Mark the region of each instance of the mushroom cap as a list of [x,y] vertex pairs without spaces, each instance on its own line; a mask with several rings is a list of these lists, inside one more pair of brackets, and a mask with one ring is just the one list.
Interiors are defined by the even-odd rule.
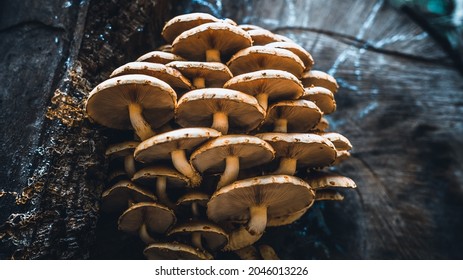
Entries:
[[327,130],[329,128],[329,124],[328,120],[324,117],[322,115],[322,118],[321,118],[319,123],[315,126],[314,130],[317,131],[323,132]]
[[265,117],[265,112],[254,97],[235,90],[219,88],[204,88],[188,92],[179,99],[176,111],[176,122],[180,125],[185,127],[198,126],[211,126],[213,122],[213,114],[217,112],[224,112],[228,117],[229,131],[240,132],[246,132],[254,129],[261,124]]
[[183,224],[177,225],[170,230],[167,234],[167,236],[176,235],[198,233],[200,233],[203,240],[205,240],[208,250],[215,251],[219,249],[224,247],[228,242],[228,235],[222,228],[215,224],[211,222],[207,221],[190,221]]
[[172,53],[172,45],[170,44],[166,44],[162,45],[155,49],[158,51],[166,52],[168,53]]
[[132,74],[108,79],[97,86],[91,91],[87,100],[86,109],[88,115],[91,119],[100,124],[111,128],[122,129],[133,129],[129,116],[128,105],[132,103],[139,103],[143,108],[143,115],[145,119],[152,127],[156,128],[163,125],[173,118],[177,97],[175,91],[165,82],[156,78],[144,75],[136,74]]
[[153,202],[141,202],[131,206],[119,217],[118,224],[119,230],[134,234],[138,234],[139,230],[144,223],[146,225],[148,232],[165,233],[176,221],[174,211],[163,205]]
[[222,187],[213,194],[208,204],[207,214],[209,218],[215,222],[226,221],[241,221],[250,219],[249,208],[253,206],[267,206],[267,218],[283,216],[298,211],[311,205],[315,195],[309,184],[297,177],[285,175],[268,175],[237,181],[229,185]]
[[306,132],[313,128],[317,125],[321,118],[323,114],[317,106],[313,102],[305,100],[292,100],[288,101],[281,101],[274,104],[269,108],[264,124],[273,124],[276,120],[281,119],[287,119],[287,128],[288,132]]
[[138,183],[145,186],[155,186],[156,181],[158,177],[165,177],[167,181],[167,185],[170,189],[170,187],[184,188],[189,186],[190,182],[188,178],[174,169],[164,166],[149,166],[151,167],[146,167],[138,171],[133,175],[132,180],[133,182]]
[[172,243],[154,243],[145,248],[144,252],[143,252],[146,257],[151,260],[209,260],[213,259],[212,255],[205,251],[200,250],[188,245],[175,242]]
[[298,79],[291,73],[280,70],[260,70],[253,72],[247,73],[236,76],[231,79],[224,84],[224,88],[226,88],[240,91],[253,96],[264,93],[268,94],[268,100],[297,99],[304,93],[304,89]]
[[118,143],[111,145],[106,149],[105,154],[108,157],[115,158],[120,157],[124,157],[128,155],[133,154],[134,151],[139,144],[141,142],[135,141],[126,141],[124,142]]
[[208,170],[212,172],[223,172],[225,168],[225,159],[229,156],[237,156],[239,160],[240,169],[248,168],[260,165],[271,161],[274,157],[274,150],[270,145],[258,137],[245,135],[226,135],[214,139],[204,144],[195,151],[190,157],[190,161],[200,173]]
[[340,151],[345,150],[350,150],[352,149],[352,145],[348,139],[346,137],[339,133],[333,132],[329,132],[327,133],[321,133],[320,135],[325,138],[331,141],[334,145],[336,149],[336,150]]
[[178,70],[186,77],[192,80],[202,77],[205,81],[207,87],[222,87],[224,83],[234,76],[233,75],[225,64],[217,62],[207,62],[185,61],[175,61],[166,65]]
[[253,46],[241,50],[235,54],[233,56],[226,64],[234,75],[238,75],[255,71],[268,69],[283,70],[291,73],[297,77],[301,77],[303,71],[305,67],[301,59],[291,51],[279,48],[275,48],[266,46]]
[[121,66],[113,71],[110,77],[115,77],[130,74],[141,74],[151,76],[159,79],[167,83],[173,88],[187,89],[189,90],[193,88],[189,80],[183,76],[181,72],[176,69],[167,66],[163,64],[158,63],[144,62],[131,62]]
[[260,45],[265,45],[274,42],[281,42],[283,41],[282,37],[278,36],[272,32],[265,29],[252,29],[247,31],[248,33],[251,37],[253,41],[253,46]]
[[153,202],[158,199],[151,193],[137,186],[131,182],[127,180],[123,180],[118,182],[110,188],[103,192],[102,197],[102,204],[101,209],[105,212],[119,212],[127,209],[129,200],[131,200],[134,202]]
[[305,181],[309,183],[314,190],[334,188],[357,188],[356,183],[352,179],[335,173],[328,172],[324,172],[318,171],[320,172],[311,172],[305,180]]
[[140,143],[134,153],[134,156],[137,161],[144,162],[150,162],[163,159],[170,159],[171,157],[170,152],[177,150],[185,150],[190,151],[205,142],[211,138],[215,138],[221,135],[221,133],[211,128],[184,128],[156,135]]
[[337,191],[333,190],[329,189],[331,190],[322,190],[316,191],[315,200],[318,201],[325,201],[329,200],[340,201],[344,200],[344,196],[340,193]]
[[136,61],[141,62],[148,62],[153,63],[166,64],[173,61],[181,61],[185,60],[185,59],[177,55],[170,52],[160,51],[151,51],[139,57]]
[[277,158],[281,157],[297,159],[297,167],[303,167],[314,168],[327,166],[334,162],[336,155],[336,151],[334,145],[328,140],[318,135],[309,133],[263,133],[261,134],[257,134],[256,136],[266,141],[275,149]]
[[321,87],[309,87],[305,89],[304,93],[301,97],[301,99],[309,100],[313,102],[321,109],[324,114],[329,114],[335,111],[336,109],[336,104],[333,93],[329,90],[327,88]]
[[293,42],[284,41],[280,35],[280,42],[276,42],[268,43],[266,46],[283,49],[288,50],[292,52],[298,56],[304,64],[305,68],[304,71],[309,71],[312,67],[314,65],[314,61],[313,58],[309,52],[304,49],[304,48]]
[[348,159],[351,155],[349,151],[343,150],[337,150],[336,153],[337,153],[335,162],[333,162],[333,165],[335,165],[339,164],[344,161]]
[[198,203],[199,205],[206,206],[208,201],[209,201],[210,197],[208,194],[203,193],[194,191],[190,191],[178,199],[176,204],[179,205],[190,205],[193,203]]
[[194,61],[206,61],[206,51],[213,49],[219,50],[222,58],[228,58],[239,50],[252,46],[252,39],[245,31],[240,28],[224,22],[214,22],[212,23],[206,23],[188,30],[182,33],[176,38],[172,44],[173,48],[173,53]]
[[334,94],[336,93],[339,87],[334,77],[322,71],[316,70],[311,70],[303,73],[301,80],[304,87],[310,87],[317,86],[326,88],[332,92]]
[[191,13],[177,16],[168,21],[164,26],[163,30],[162,30],[161,34],[167,42],[172,43],[176,37],[185,31],[203,24],[211,22],[217,22],[220,20],[215,17],[209,14],[205,13]]

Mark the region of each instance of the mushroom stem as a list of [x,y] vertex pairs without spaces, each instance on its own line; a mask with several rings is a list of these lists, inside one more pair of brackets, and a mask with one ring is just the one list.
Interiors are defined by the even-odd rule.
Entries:
[[128,177],[132,178],[136,171],[135,162],[134,158],[133,153],[124,157],[124,166],[125,172],[130,176]]
[[139,230],[139,236],[143,242],[147,244],[151,244],[156,242],[150,235],[148,232],[147,228],[145,223],[143,223]]
[[254,206],[250,207],[249,211],[250,213],[250,219],[248,223],[247,228],[248,232],[252,235],[259,235],[263,233],[266,227],[267,221],[267,207],[262,205],[258,205],[260,206]]
[[266,111],[268,107],[268,94],[264,93],[262,93],[255,96],[260,106]]
[[205,88],[205,78],[203,77],[198,77],[193,80],[193,84],[197,89],[204,88]]
[[186,157],[185,150],[181,149],[177,150],[175,150],[171,152],[171,156],[174,167],[181,173],[190,179],[191,185],[194,187],[198,187],[201,182],[201,178],[200,176],[189,163]]
[[238,177],[239,173],[239,157],[235,156],[227,156],[226,158],[226,162],[225,169],[218,183],[217,188],[218,189],[230,184],[235,181]]
[[197,218],[200,216],[198,204],[197,202],[192,202],[191,207],[192,212],[194,217]]
[[293,158],[281,158],[280,160],[280,164],[277,170],[273,172],[273,174],[278,175],[294,175],[296,171],[296,166],[297,160]]
[[274,125],[274,132],[288,133],[287,132],[287,119],[281,119],[283,118],[275,120]]
[[208,49],[210,50],[206,50],[206,61],[209,62],[221,62],[221,60],[220,51],[216,49]]
[[230,233],[229,234],[229,241],[226,247],[225,246],[225,250],[232,250],[234,251],[245,247],[253,244],[259,240],[261,238],[262,234],[255,235],[251,235],[245,228],[241,226],[240,228],[235,230]]
[[165,176],[161,176],[157,178],[156,183],[156,194],[158,197],[160,202],[172,209],[175,209],[175,204],[171,202],[172,201],[168,198],[166,190],[167,188],[167,179]]
[[193,232],[192,234],[192,238],[191,240],[193,245],[197,248],[204,250],[203,246],[202,245],[202,241],[201,239],[202,237],[200,232]]
[[217,130],[223,134],[227,134],[228,132],[229,125],[228,120],[228,115],[223,112],[215,112],[213,115],[213,119],[212,128]]
[[155,133],[152,129],[151,127],[146,121],[142,115],[142,108],[140,104],[136,103],[132,103],[128,105],[129,114],[131,123],[136,133],[140,138],[143,141],[155,135]]

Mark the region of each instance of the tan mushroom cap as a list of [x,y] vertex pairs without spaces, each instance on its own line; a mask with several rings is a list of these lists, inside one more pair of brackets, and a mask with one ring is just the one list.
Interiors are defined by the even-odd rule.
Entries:
[[266,45],[273,42],[281,42],[283,41],[282,37],[278,36],[272,32],[264,29],[254,29],[246,31],[248,32],[248,33],[251,37],[253,41],[253,46],[262,45]]
[[315,192],[315,201],[326,201],[331,200],[336,201],[340,201],[344,200],[344,196],[340,193],[338,191],[332,190],[319,190]]
[[214,259],[210,253],[196,249],[191,246],[184,244],[174,242],[172,243],[154,243],[145,248],[144,252],[143,252],[146,257],[151,260],[209,260]]
[[183,76],[181,72],[176,69],[167,66],[163,64],[158,63],[144,62],[131,62],[121,66],[113,71],[110,77],[115,77],[130,74],[141,74],[151,76],[159,79],[165,82],[175,89],[191,90],[193,88],[189,80]]
[[316,131],[325,132],[329,127],[329,121],[324,117],[323,116],[320,120],[320,122],[315,126],[314,131]]
[[239,50],[252,46],[252,39],[245,31],[240,28],[224,22],[215,22],[213,23],[206,23],[188,30],[182,33],[176,38],[172,44],[174,53],[193,61],[198,61],[221,62],[222,58],[226,59]]
[[325,138],[331,141],[334,145],[337,150],[341,151],[346,150],[350,150],[352,149],[352,145],[348,139],[348,138],[339,133],[333,132],[330,132],[326,133],[321,133],[320,135]]
[[196,88],[215,87],[222,87],[225,82],[232,78],[232,74],[226,65],[222,63],[218,62],[205,62],[183,61],[175,61],[166,65],[179,70],[184,76],[188,78],[192,81]]
[[327,172],[311,172],[306,179],[306,183],[307,182],[311,185],[312,189],[317,190],[331,188],[357,188],[356,183],[352,179],[335,173]]
[[293,213],[307,207],[312,204],[315,195],[309,184],[302,180],[296,177],[285,175],[268,175],[237,181],[220,189],[213,194],[208,204],[207,214],[209,218],[215,222],[239,220],[237,221],[248,220],[247,229],[251,234],[259,234],[264,231],[268,219]]
[[133,155],[133,153],[136,148],[139,144],[141,142],[135,141],[124,141],[124,142],[113,144],[108,147],[105,152],[105,156],[112,158],[124,157],[128,155]]
[[232,78],[224,84],[224,88],[226,88],[240,91],[256,97],[260,105],[266,110],[270,101],[286,99],[297,99],[304,93],[304,89],[298,79],[291,73],[280,70],[261,70],[253,72],[239,75]]
[[323,114],[314,102],[303,100],[291,100],[289,101],[281,101],[274,104],[269,108],[264,124],[274,126],[274,132],[306,132],[315,127],[319,122]]
[[278,174],[285,174],[292,175],[296,172],[296,167],[302,167],[315,168],[327,166],[334,162],[336,155],[336,151],[334,145],[328,140],[316,134],[304,133],[263,133],[261,134],[257,134],[256,136],[266,141],[275,149],[277,158],[280,158],[280,166],[278,170],[273,173]]
[[336,104],[333,93],[329,90],[327,88],[321,87],[309,87],[305,89],[304,93],[301,97],[301,99],[309,100],[313,102],[321,109],[324,114],[328,114],[333,113],[336,109]]
[[[187,234],[192,235],[192,241],[193,245],[197,248],[204,249],[204,247],[212,251],[215,251],[219,249],[224,247],[228,242],[228,235],[222,228],[215,224],[211,222],[207,221],[190,221],[183,224],[177,225],[170,230],[166,236]],[[204,242],[206,246],[203,246]]]
[[167,42],[172,43],[176,37],[185,31],[198,26],[205,23],[213,22],[217,22],[220,20],[215,17],[209,14],[205,13],[191,13],[177,16],[168,21],[164,26],[163,30],[162,30],[161,34]]
[[314,61],[313,58],[309,52],[304,49],[304,48],[293,42],[289,42],[285,40],[283,40],[280,35],[280,42],[275,42],[269,43],[265,46],[276,48],[284,49],[292,52],[299,57],[304,64],[305,68],[304,71],[309,71],[312,67],[314,65]]
[[146,167],[136,172],[132,178],[132,181],[138,184],[145,186],[154,186],[157,179],[161,177],[165,177],[167,181],[167,185],[170,189],[170,187],[182,188],[189,187],[189,179],[185,176],[174,169],[169,167],[163,166],[149,166],[151,167]]
[[177,55],[170,52],[160,51],[151,51],[139,57],[136,61],[141,62],[148,62],[153,63],[166,64],[173,61],[184,61],[185,59]]
[[176,120],[178,124],[185,127],[198,126],[209,126],[225,134],[230,130],[237,133],[250,131],[256,128],[265,118],[265,112],[254,97],[238,91],[220,88],[205,88],[191,91],[185,94],[179,99],[176,114]]
[[234,75],[238,75],[255,71],[268,69],[281,70],[289,72],[300,78],[305,67],[301,59],[291,51],[279,48],[275,48],[266,46],[253,46],[240,50],[226,63],[230,70]]
[[327,88],[329,90],[334,94],[337,92],[339,87],[334,77],[322,71],[316,70],[311,70],[303,73],[301,80],[304,87],[311,87],[315,86]]
[[107,190],[102,194],[102,204],[101,209],[105,212],[119,212],[124,210],[128,208],[130,203],[147,202],[153,202],[158,199],[151,193],[137,186],[131,182],[127,180],[122,180],[117,183]]
[[174,212],[166,206],[153,202],[142,202],[133,205],[129,208],[119,217],[118,224],[119,230],[134,234],[138,234],[141,228],[145,226],[147,231],[163,234],[176,222],[176,218]]

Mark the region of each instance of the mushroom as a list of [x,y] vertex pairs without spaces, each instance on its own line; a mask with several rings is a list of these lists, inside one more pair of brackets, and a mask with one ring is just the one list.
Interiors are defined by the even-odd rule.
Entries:
[[154,243],[145,248],[144,252],[143,252],[146,257],[151,260],[209,260],[214,259],[210,253],[196,249],[189,245],[183,244],[176,242],[171,243]]
[[333,113],[336,109],[336,104],[333,93],[329,90],[323,87],[317,87],[311,87],[305,88],[304,94],[301,97],[301,99],[309,100],[315,103],[321,110],[324,114],[328,114]]
[[214,139],[206,143],[197,149],[190,157],[190,162],[198,171],[202,173],[208,170],[211,172],[223,172],[217,186],[218,189],[237,180],[239,174],[240,168],[251,168],[271,161],[274,157],[274,150],[269,144],[257,137],[245,135],[226,135]]
[[131,206],[119,217],[118,224],[119,230],[133,234],[138,234],[143,241],[148,244],[155,242],[149,233],[153,232],[162,234],[168,231],[171,226],[177,221],[173,211],[166,206],[153,202],[141,202]]
[[225,82],[232,78],[232,74],[226,65],[219,62],[206,62],[184,61],[175,61],[166,65],[178,70],[185,76],[192,80],[193,84],[196,88],[215,87],[222,87]]
[[337,150],[336,153],[336,159],[333,163],[332,165],[336,165],[339,164],[344,161],[351,157],[351,153],[349,151],[343,150],[345,151]]
[[134,156],[137,161],[144,162],[151,162],[164,159],[171,159],[174,166],[178,171],[190,179],[190,183],[192,187],[196,187],[201,183],[201,178],[197,171],[191,166],[186,157],[186,152],[192,150],[209,139],[217,137],[221,135],[218,131],[208,128],[183,128],[154,136],[142,142],[137,148],[134,153]]
[[238,75],[255,71],[268,69],[283,70],[291,73],[297,77],[301,77],[303,71],[305,67],[301,59],[291,51],[279,48],[275,48],[266,46],[253,46],[241,50],[235,54],[233,56],[226,64],[234,75]]
[[102,194],[102,204],[101,209],[105,212],[118,212],[122,211],[126,209],[135,203],[142,202],[153,202],[158,199],[151,193],[137,186],[131,182],[127,180],[122,180],[117,183],[107,190]]
[[135,173],[131,180],[135,182],[145,186],[154,187],[155,193],[160,200],[158,201],[172,209],[175,209],[176,204],[172,202],[169,198],[167,194],[167,188],[171,188],[173,187],[180,188],[184,188],[189,186],[189,179],[174,169],[168,167],[162,166],[151,166],[142,169]]
[[316,190],[331,188],[357,188],[356,184],[353,180],[349,178],[335,173],[325,172],[317,171],[319,172],[311,172],[306,179],[306,183],[307,181],[315,191]]
[[205,23],[213,22],[217,22],[220,20],[215,17],[209,14],[205,13],[191,13],[187,14],[181,15],[175,17],[170,20],[165,24],[161,34],[167,42],[172,43],[176,37],[185,31],[198,26]]
[[118,129],[134,129],[139,138],[144,140],[154,135],[152,128],[160,127],[173,118],[177,97],[175,91],[166,83],[156,78],[144,75],[133,74],[109,79],[101,83],[90,92],[86,105],[86,110],[89,117],[96,122],[105,126]]
[[206,207],[208,200],[209,202],[210,196],[204,193],[192,191],[191,191],[181,197],[177,200],[177,205],[181,205],[190,206],[194,218],[199,218],[200,216],[199,206],[201,206]]
[[315,127],[319,122],[323,114],[317,106],[313,102],[305,100],[293,100],[289,101],[281,101],[274,104],[268,109],[268,113],[264,123],[266,125],[273,125],[273,132],[306,132]]
[[260,254],[264,260],[278,260],[280,259],[272,247],[268,245],[264,244],[263,244],[259,246],[259,250]]
[[314,61],[310,53],[308,52],[303,48],[294,42],[283,41],[281,42],[275,42],[269,43],[265,46],[276,48],[284,49],[292,52],[300,58],[303,63],[305,67],[304,70],[306,71],[310,71],[310,70],[314,64]]
[[327,200],[342,201],[344,198],[344,196],[337,191],[333,190],[321,190],[315,192],[315,201],[323,201]]
[[336,152],[334,145],[328,140],[316,134],[304,133],[263,133],[261,134],[257,134],[256,136],[266,141],[275,149],[277,158],[280,158],[280,163],[278,169],[272,173],[275,174],[281,174],[294,175],[296,171],[296,166],[312,168],[328,166],[335,160]]
[[194,61],[222,62],[222,58],[227,58],[238,51],[251,46],[252,44],[252,39],[245,31],[238,27],[224,22],[215,22],[211,23],[206,23],[188,30],[180,34],[172,43],[173,53]]
[[301,79],[302,83],[305,87],[313,87],[315,86],[327,88],[329,90],[334,94],[336,93],[339,87],[334,77],[322,71],[316,70],[309,70],[311,71],[304,72]]
[[173,61],[181,61],[185,60],[185,59],[181,57],[170,52],[160,51],[151,51],[139,57],[136,61],[141,62],[148,62],[153,63],[166,64]]
[[259,235],[263,233],[266,227],[267,220],[275,216],[280,216],[298,211],[309,206],[312,202],[315,195],[309,184],[302,180],[296,177],[284,175],[268,175],[238,181],[223,187],[215,192],[212,196],[208,204],[207,214],[209,218],[215,222],[239,220],[247,220],[246,229],[251,235]]
[[180,225],[177,225],[170,230],[167,234],[167,236],[190,235],[191,242],[197,249],[205,250],[205,246],[208,250],[215,251],[224,247],[228,242],[228,236],[226,232],[221,228],[215,224],[207,221],[191,221]]
[[329,127],[329,122],[326,118],[322,116],[319,123],[315,126],[313,130],[318,132],[322,132],[326,131]]
[[325,138],[331,141],[334,145],[337,150],[342,151],[352,150],[352,145],[348,139],[346,137],[339,133],[334,132],[331,132],[327,133],[321,133],[320,135]]
[[176,111],[176,122],[180,125],[185,127],[194,126],[209,126],[219,131],[223,134],[227,134],[230,129],[236,132],[246,132],[254,129],[265,119],[265,111],[260,107],[255,98],[244,93],[234,90],[218,88],[206,88],[191,91],[185,94],[179,99]]
[[283,41],[282,37],[278,36],[275,34],[267,30],[263,29],[252,29],[247,31],[247,32],[251,37],[253,41],[253,46],[261,45],[265,45],[274,42],[281,42]]
[[225,248],[223,249],[226,251],[235,251],[249,246],[253,244],[259,240],[262,237],[263,233],[257,233],[251,234],[244,226],[240,226],[239,228],[229,232],[229,241]]
[[224,84],[224,88],[236,90],[243,92],[256,97],[257,101],[264,110],[267,110],[269,101],[287,99],[296,99],[303,95],[304,89],[298,79],[291,73],[279,70],[260,70],[253,72],[239,75],[232,78]]
[[116,158],[124,158],[124,169],[128,176],[131,178],[136,171],[135,161],[133,155],[134,150],[138,146],[139,142],[137,141],[128,141],[120,143],[114,144],[110,146],[106,149],[105,155],[113,159]]

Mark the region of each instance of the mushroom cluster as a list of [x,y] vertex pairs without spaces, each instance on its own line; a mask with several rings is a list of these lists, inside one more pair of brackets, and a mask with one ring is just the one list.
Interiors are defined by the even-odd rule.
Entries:
[[253,25],[238,25],[230,19],[221,20],[203,12],[176,16],[165,24],[162,35],[168,44],[114,70],[109,79],[96,86],[89,95],[86,105],[87,116],[93,121],[109,128],[134,131],[133,139],[110,146],[106,152],[107,157],[121,162],[121,170],[114,170],[110,176],[111,186],[102,194],[102,211],[121,213],[118,222],[119,230],[138,235],[147,246],[143,253],[150,259],[212,259],[219,250],[235,251],[240,257],[253,250],[251,246],[261,238],[266,228],[290,224],[297,220],[318,200],[342,200],[343,196],[337,192],[336,188],[356,188],[355,184],[351,179],[322,170],[346,159],[352,146],[347,138],[336,132],[326,132],[329,124],[323,116],[334,112],[336,108],[334,96],[339,88],[333,77],[324,72],[313,70],[314,60],[307,51],[290,39]]

